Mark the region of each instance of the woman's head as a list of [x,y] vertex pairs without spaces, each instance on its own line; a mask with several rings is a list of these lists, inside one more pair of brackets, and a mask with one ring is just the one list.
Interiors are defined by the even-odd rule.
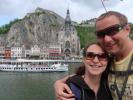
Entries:
[[76,72],[76,73],[82,75],[80,74],[84,74],[88,73],[86,74],[97,75],[101,75],[107,68],[108,60],[108,56],[107,52],[103,49],[99,43],[90,43],[92,44],[88,44],[83,50],[83,60],[84,66],[83,66],[79,68],[81,70]]

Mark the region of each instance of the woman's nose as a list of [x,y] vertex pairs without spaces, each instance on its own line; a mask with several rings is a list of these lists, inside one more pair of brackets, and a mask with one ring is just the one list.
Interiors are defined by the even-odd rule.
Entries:
[[93,60],[95,62],[99,62],[99,60],[97,56],[95,56]]

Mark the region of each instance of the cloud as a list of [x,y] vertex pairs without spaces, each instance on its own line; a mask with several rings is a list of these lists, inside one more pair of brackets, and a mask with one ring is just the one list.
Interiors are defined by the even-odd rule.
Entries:
[[102,2],[103,1],[104,5],[109,7],[117,5],[119,2],[119,0],[115,0],[115,4],[113,0],[91,0],[92,1],[88,0],[71,0],[72,2],[80,4],[80,5],[89,7],[93,9],[94,10],[96,10],[103,9]]
[[[61,16],[65,18],[66,14],[66,11],[69,7],[70,11],[70,15],[72,20],[75,21],[80,22],[83,20],[85,20],[97,17],[102,13],[105,12],[105,9],[103,8],[101,0],[2,0],[0,4],[0,25],[5,24],[16,18],[23,18],[26,14],[34,11],[37,7],[42,7],[40,8],[47,9],[53,11]],[[129,19],[129,20],[133,22],[132,18],[133,10],[132,6],[133,2],[133,0],[122,0],[124,1],[118,0],[104,0],[104,5],[105,5],[107,10],[112,10],[119,11],[127,15]]]

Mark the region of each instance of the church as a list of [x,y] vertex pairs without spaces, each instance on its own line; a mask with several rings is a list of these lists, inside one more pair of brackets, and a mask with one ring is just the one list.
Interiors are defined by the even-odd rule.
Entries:
[[77,34],[77,32],[74,26],[73,24],[72,26],[72,21],[71,21],[69,9],[67,10],[67,14],[66,16],[64,25],[62,26],[58,36],[59,36],[59,41],[61,48],[61,54],[62,52],[65,56],[66,57],[74,57],[79,55],[80,51],[80,40]]

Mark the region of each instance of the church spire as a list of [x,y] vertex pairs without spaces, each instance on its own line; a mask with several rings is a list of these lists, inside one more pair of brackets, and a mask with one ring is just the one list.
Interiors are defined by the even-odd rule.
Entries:
[[66,35],[69,35],[71,30],[71,25],[72,27],[71,23],[71,19],[70,16],[69,9],[67,9],[67,14],[65,20],[65,29]]
[[69,14],[69,9],[67,9],[67,13],[65,21],[66,24],[71,24],[70,13]]

